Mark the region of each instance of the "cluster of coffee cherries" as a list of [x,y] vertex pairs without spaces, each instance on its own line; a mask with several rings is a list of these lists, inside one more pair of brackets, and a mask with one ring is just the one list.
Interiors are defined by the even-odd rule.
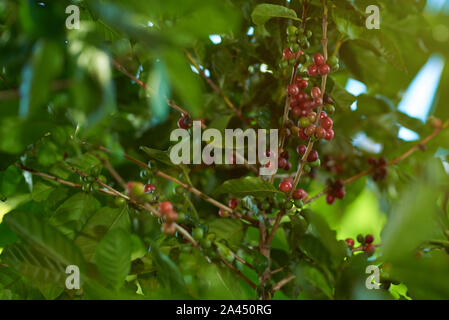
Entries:
[[388,172],[387,161],[384,157],[380,157],[379,159],[376,159],[372,157],[371,156],[368,160],[369,165],[373,166],[374,172],[373,177],[374,181],[380,181],[384,180],[387,176]]
[[328,181],[328,185],[326,198],[326,202],[330,205],[334,203],[336,199],[344,199],[344,198],[346,194],[345,185],[343,180],[336,180],[338,181],[332,182]]
[[344,170],[342,165],[347,157],[343,154],[336,157],[330,155],[326,155],[323,160],[323,166],[325,170],[336,174],[342,174]]
[[97,166],[90,170],[90,175],[86,176],[80,176],[82,190],[87,193],[95,191],[98,191],[101,187],[102,186],[98,183],[97,182],[97,178],[101,183],[106,183],[107,181],[106,177],[103,175],[101,175],[101,168]]
[[[360,244],[361,245],[360,249],[365,252],[368,256],[370,256],[374,254],[376,248],[373,244],[374,240],[374,236],[370,234],[364,236],[360,233],[357,237],[357,240]],[[350,238],[348,238],[345,240],[349,248],[353,249],[355,244],[355,243],[354,239]]]
[[300,49],[307,49],[311,46],[309,41],[312,36],[312,32],[309,30],[305,30],[302,28],[298,28],[294,26],[289,26],[287,29],[287,41],[288,47],[283,50],[283,59],[280,64],[280,68],[286,68],[290,66],[294,66],[296,63],[296,59],[300,56],[304,56],[301,61],[306,62],[307,58],[304,54]]

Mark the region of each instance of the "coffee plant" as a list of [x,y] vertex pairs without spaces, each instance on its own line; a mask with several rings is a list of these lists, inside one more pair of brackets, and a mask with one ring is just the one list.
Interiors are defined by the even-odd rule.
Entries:
[[[0,9],[0,299],[449,299],[449,166],[447,162],[449,154],[449,69],[445,67],[426,122],[419,120],[398,108],[413,80],[429,58],[448,59],[449,27],[447,13],[434,14],[426,9],[426,0],[182,0],[79,0],[67,1],[3,0]],[[225,145],[211,138],[199,137],[201,150],[214,146],[214,163],[195,162],[195,140],[187,162],[175,164],[171,156],[178,142],[170,137],[176,128],[195,136],[196,128],[225,134],[225,129],[278,129],[278,143],[263,152],[274,161],[248,161],[251,151],[226,153],[222,160],[216,153]],[[347,91],[347,82],[362,81],[367,91],[357,96]],[[379,28],[367,28],[373,13],[366,10],[371,4],[379,10]],[[409,128],[420,137],[415,141],[403,141],[398,133]],[[260,168],[279,168],[274,175],[260,175]],[[368,280],[368,266],[378,273]],[[417,99],[414,108],[424,108]]]

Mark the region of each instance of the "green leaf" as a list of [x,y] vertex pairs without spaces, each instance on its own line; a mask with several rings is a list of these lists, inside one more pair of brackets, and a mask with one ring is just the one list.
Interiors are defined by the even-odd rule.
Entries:
[[102,276],[113,288],[118,289],[124,284],[125,279],[129,273],[131,268],[131,254],[132,252],[130,238],[128,233],[120,229],[117,229],[109,231],[99,244],[96,250],[96,254],[95,259],[98,269]]
[[5,222],[11,230],[28,243],[42,255],[50,258],[64,266],[75,265],[79,267],[82,273],[85,269],[85,262],[78,248],[74,244],[74,243],[55,228],[45,223],[32,213],[15,211],[15,212],[8,214],[3,218]]
[[260,4],[254,9],[251,15],[252,20],[257,26],[266,24],[265,23],[269,20],[273,18],[287,18],[298,21],[301,20],[297,16],[295,11],[280,5],[268,4]]
[[173,164],[169,157],[168,153],[160,150],[150,148],[143,146],[139,148],[143,151],[151,158],[166,165],[173,167],[177,167],[177,166]]
[[56,211],[50,218],[49,222],[60,230],[66,235],[72,238],[76,232],[80,231],[81,229],[94,212],[99,208],[100,204],[91,194],[80,192],[67,199]]
[[218,239],[224,239],[229,242],[227,243],[239,245],[243,239],[244,233],[243,224],[240,220],[222,219],[215,219],[208,223],[209,228],[209,232],[215,233]]
[[266,181],[260,178],[254,177],[244,177],[244,178],[228,180],[215,190],[214,194],[218,195],[223,194],[232,194],[238,196],[244,196],[248,195],[259,196],[268,196],[273,195],[276,193],[281,193],[273,185]]

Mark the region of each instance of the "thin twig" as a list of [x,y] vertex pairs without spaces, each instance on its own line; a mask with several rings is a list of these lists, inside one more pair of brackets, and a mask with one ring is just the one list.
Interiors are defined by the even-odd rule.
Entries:
[[236,274],[241,278],[255,290],[257,289],[257,286],[250,280],[244,275],[236,268],[233,265],[223,258],[222,259],[223,263]]
[[194,67],[198,72],[201,76],[216,93],[222,97],[226,105],[242,120],[245,124],[250,125],[250,121],[244,116],[240,110],[235,107],[235,106],[223,92],[213,81],[211,78],[206,75],[203,69],[199,65],[189,52],[185,51],[185,54],[188,60],[192,63]]
[[289,276],[283,279],[277,283],[272,287],[272,291],[273,293],[278,290],[279,290],[286,284],[292,280],[296,278],[296,276],[294,275],[289,275]]

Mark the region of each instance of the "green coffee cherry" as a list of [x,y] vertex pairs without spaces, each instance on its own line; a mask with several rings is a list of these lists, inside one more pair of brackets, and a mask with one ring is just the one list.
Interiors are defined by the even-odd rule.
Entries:
[[125,199],[120,197],[116,197],[114,200],[114,203],[117,207],[121,207],[126,204],[126,200]]
[[305,33],[305,34],[308,39],[312,37],[313,34],[311,30],[307,30]]
[[287,35],[291,36],[292,35],[296,35],[298,28],[292,25],[290,26],[288,26],[287,31]]
[[210,240],[206,238],[207,239],[201,239],[200,241],[201,247],[205,248],[209,248],[213,245],[212,244],[211,240]]
[[204,235],[204,232],[202,228],[196,227],[198,228],[194,228],[192,234],[193,238],[198,241],[202,239]]
[[328,59],[327,64],[332,68],[339,64],[339,60],[336,56],[332,56]]
[[320,159],[315,160],[317,161],[311,162],[308,164],[312,167],[318,167],[322,164],[321,163]]
[[324,107],[325,112],[330,115],[331,115],[335,113],[335,108],[334,106],[330,104],[326,104]]
[[107,180],[107,179],[104,175],[100,175],[99,177],[98,175],[98,180],[102,181],[101,182],[106,184]]
[[303,201],[301,199],[297,199],[294,201],[295,207],[300,208],[302,208],[304,205]]

